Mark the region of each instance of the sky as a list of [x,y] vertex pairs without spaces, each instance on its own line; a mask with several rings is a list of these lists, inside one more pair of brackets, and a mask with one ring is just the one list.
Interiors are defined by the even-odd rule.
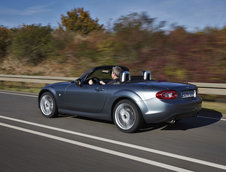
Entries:
[[133,12],[146,12],[150,17],[154,18],[158,21],[167,21],[167,25],[175,24],[180,26],[184,26],[187,30],[192,31],[205,28],[207,26],[220,28],[226,26],[226,0],[0,0],[0,25],[6,26],[10,28],[13,27],[17,27],[23,24],[34,24],[51,25],[54,29],[61,22],[60,18],[62,14],[66,16],[66,12],[71,10],[74,8],[79,8],[83,7],[85,10],[89,11],[93,19],[99,19],[99,24],[103,24],[107,27],[108,24],[116,21],[119,17],[127,15]]

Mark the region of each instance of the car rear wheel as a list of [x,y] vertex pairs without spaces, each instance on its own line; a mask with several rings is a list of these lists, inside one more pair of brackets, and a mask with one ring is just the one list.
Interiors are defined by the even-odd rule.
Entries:
[[114,108],[113,115],[113,119],[115,124],[121,131],[129,133],[137,131],[140,127],[142,123],[142,118],[139,111],[138,107],[132,101],[128,100],[122,100],[118,102]]
[[44,92],[41,96],[39,103],[39,106],[41,111],[44,116],[49,118],[56,117],[58,113],[56,103],[54,96],[50,93],[48,92]]

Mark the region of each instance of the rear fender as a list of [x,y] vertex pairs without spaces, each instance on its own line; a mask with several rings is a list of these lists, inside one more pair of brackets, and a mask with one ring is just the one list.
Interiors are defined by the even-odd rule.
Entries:
[[148,109],[146,105],[140,96],[135,92],[131,90],[122,90],[120,91],[115,93],[114,96],[114,100],[112,106],[112,110],[116,104],[121,100],[124,99],[128,99],[132,101],[137,105],[140,110],[140,111],[143,115],[145,111],[146,112]]

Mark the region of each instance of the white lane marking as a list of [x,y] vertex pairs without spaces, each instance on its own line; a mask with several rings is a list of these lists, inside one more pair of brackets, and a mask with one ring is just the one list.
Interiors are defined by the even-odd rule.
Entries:
[[219,120],[226,121],[226,119],[222,118],[215,118],[202,116],[198,116],[196,117],[203,118],[214,120]]
[[9,92],[0,91],[1,95],[2,94],[14,95],[19,96],[32,97],[36,98],[39,96],[25,94],[21,93],[17,93]]
[[136,156],[131,155],[108,149],[92,145],[80,142],[73,140],[68,139],[61,137],[40,132],[28,129],[7,124],[3,123],[0,122],[0,126],[2,126],[13,129],[36,135],[64,142],[78,146],[79,146],[102,152],[113,155],[136,161],[147,164],[174,171],[183,172],[190,172],[192,171],[188,170],[181,168],[158,162]]
[[128,143],[118,141],[104,138],[96,136],[86,134],[78,132],[68,130],[54,127],[49,126],[41,124],[30,122],[14,118],[4,116],[0,115],[0,118],[9,120],[26,124],[36,126],[43,128],[49,129],[66,133],[83,137],[90,138],[96,140],[118,145],[127,147],[135,149],[153,153],[157,154],[174,158],[191,162],[201,164],[203,165],[212,167],[226,170],[226,166],[224,165],[214,163],[206,161],[193,158],[175,154],[158,150],[145,147]]

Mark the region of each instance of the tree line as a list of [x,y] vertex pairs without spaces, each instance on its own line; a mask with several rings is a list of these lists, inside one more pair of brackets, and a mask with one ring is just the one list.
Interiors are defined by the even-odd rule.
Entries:
[[182,26],[173,25],[170,30],[165,30],[166,22],[159,22],[154,18],[152,18],[145,13],[132,13],[121,17],[115,21],[107,28],[98,23],[98,19],[92,19],[90,13],[82,8],[77,8],[67,12],[67,15],[61,15],[61,22],[57,28],[53,28],[49,25],[43,27],[41,24],[23,25],[13,28],[8,28],[4,26],[0,26],[0,64],[4,62],[9,56],[27,65],[36,66],[52,60],[56,61],[66,68],[69,63],[74,63],[74,70],[78,69],[78,75],[90,68],[99,65],[118,64],[128,66],[136,73],[144,69],[151,70],[157,79],[163,79],[181,81],[220,82],[225,82],[226,76],[226,27],[222,28],[216,28],[206,27],[205,29],[189,32]]

